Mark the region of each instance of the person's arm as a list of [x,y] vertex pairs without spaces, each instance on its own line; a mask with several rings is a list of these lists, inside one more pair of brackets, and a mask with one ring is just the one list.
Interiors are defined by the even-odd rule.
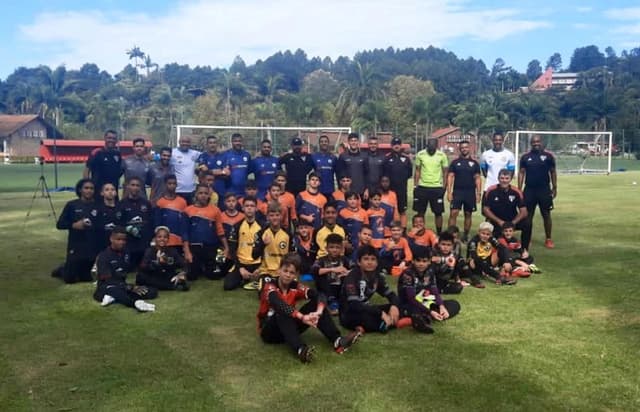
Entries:
[[505,222],[505,221],[496,216],[488,206],[483,206],[483,215],[489,219],[494,224],[496,224],[501,227]]
[[[453,199],[453,194],[452,196],[454,182],[455,178],[455,174],[453,172],[449,171],[447,175],[446,187],[447,193],[447,199],[450,203]],[[451,168],[448,169],[451,170]]]
[[552,197],[555,198],[557,195],[557,173],[555,167],[550,170],[551,185],[552,185],[551,189],[552,193]]
[[414,186],[418,187],[420,179],[421,175],[420,163],[416,160],[415,172],[414,177]]
[[519,207],[517,216],[512,221],[515,226],[518,222],[522,221],[528,217],[528,211],[526,207],[524,205],[523,207]]
[[522,189],[524,182],[526,173],[526,169],[525,164],[526,164],[525,160],[525,156],[520,157],[520,167],[518,175],[517,184],[519,190],[523,190]]
[[413,255],[407,239],[402,239],[402,243],[405,257],[404,260],[408,264],[413,261]]
[[482,180],[481,175],[482,174],[478,173],[475,176],[476,196],[476,202],[480,202],[481,201],[482,193]]
[[482,153],[480,159],[480,167],[482,174],[485,178],[487,177],[488,165],[486,161],[485,154],[486,153]]
[[421,313],[427,315],[429,312],[425,306],[416,300],[416,289],[413,284],[413,280],[411,276],[403,274],[399,282],[399,291],[412,308],[414,312]]
[[269,229],[267,226],[258,232],[255,238],[254,244],[252,250],[252,258],[257,259],[263,256],[266,245],[263,237]]
[[443,187],[445,187],[448,174],[448,166],[449,166],[447,158],[445,154],[443,153],[441,162],[442,172]]

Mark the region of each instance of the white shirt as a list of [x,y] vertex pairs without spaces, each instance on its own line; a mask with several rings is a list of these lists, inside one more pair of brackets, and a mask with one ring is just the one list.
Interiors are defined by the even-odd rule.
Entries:
[[195,181],[196,177],[195,173],[195,169],[198,157],[200,156],[201,152],[191,149],[185,152],[182,151],[177,148],[173,148],[171,157],[170,164],[174,166],[175,172],[177,179],[177,187],[176,192],[181,193],[189,193],[195,191]]
[[482,153],[480,160],[480,165],[482,170],[486,170],[487,174],[484,185],[484,191],[486,191],[488,187],[498,184],[498,177],[500,169],[507,169],[511,171],[515,171],[515,158],[513,153],[505,148],[500,151],[497,151],[490,149]]

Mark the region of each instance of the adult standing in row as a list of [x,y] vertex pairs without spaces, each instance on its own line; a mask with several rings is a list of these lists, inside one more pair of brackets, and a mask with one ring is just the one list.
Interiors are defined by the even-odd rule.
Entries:
[[174,168],[177,179],[177,187],[176,191],[190,206],[193,202],[193,193],[195,189],[195,169],[201,152],[191,149],[192,140],[190,136],[183,136],[178,143],[178,147],[173,149],[171,155],[171,164]]
[[281,156],[278,162],[278,167],[287,173],[286,191],[290,192],[295,196],[306,190],[307,184],[307,175],[315,168],[312,160],[311,155],[302,152],[303,141],[298,137],[294,137],[291,141],[291,151]]
[[251,162],[250,171],[254,174],[258,191],[258,197],[260,200],[264,200],[270,186],[275,178],[275,175],[278,170],[278,165],[279,159],[272,155],[272,144],[270,140],[264,139],[261,143],[261,151],[260,156],[255,157]]
[[160,158],[158,162],[151,164],[147,178],[147,184],[149,184],[151,188],[150,199],[151,204],[155,205],[158,199],[164,196],[166,192],[165,177],[169,175],[175,175],[175,171],[173,166],[171,163],[171,159],[172,149],[169,147],[162,147],[160,150]]
[[314,167],[314,172],[320,176],[321,181],[320,192],[328,199],[330,199],[335,189],[335,177],[338,158],[334,154],[330,153],[329,148],[330,142],[328,136],[322,134],[318,141],[319,151],[312,153],[311,157]]
[[92,180],[98,194],[101,190],[102,186],[107,183],[114,184],[117,193],[119,186],[119,180],[122,175],[122,157],[117,145],[118,138],[117,133],[113,130],[107,130],[104,135],[104,147],[94,151],[88,157],[85,168],[83,172],[83,178]]
[[481,154],[480,165],[482,172],[485,177],[484,192],[491,186],[498,184],[498,177],[500,170],[505,169],[515,172],[515,159],[514,154],[503,146],[504,142],[504,138],[503,133],[497,132],[493,134],[492,141],[493,147]]
[[215,178],[214,183],[214,189],[219,196],[218,207],[224,204],[224,195],[226,192],[227,181],[229,176],[229,169],[227,166],[224,153],[218,152],[218,143],[216,135],[210,135],[206,137],[206,152],[202,152],[198,158],[197,163],[197,167],[198,173],[205,173],[210,170],[213,174]]
[[367,162],[366,187],[363,198],[368,201],[369,197],[379,188],[381,178],[383,174],[383,167],[385,160],[385,156],[382,152],[378,150],[378,138],[375,136],[368,136],[368,149],[366,158]]
[[225,154],[225,160],[229,170],[229,183],[227,187],[227,192],[233,193],[237,196],[244,196],[246,183],[250,170],[251,156],[243,147],[243,136],[239,133],[233,133],[231,137],[231,148]]
[[391,142],[392,151],[386,157],[383,167],[383,175],[390,179],[390,187],[397,194],[398,211],[400,215],[402,226],[406,228],[407,224],[407,220],[406,213],[408,201],[408,179],[410,179],[413,173],[413,169],[411,159],[402,152],[402,142],[400,138],[394,137]]
[[133,177],[140,179],[142,183],[142,189],[140,193],[140,197],[147,200],[147,195],[145,187],[145,183],[149,180],[147,179],[151,164],[147,157],[145,142],[143,138],[138,137],[133,139],[132,143],[133,145],[133,155],[127,157],[123,160],[122,165],[125,184]]
[[351,190],[361,195],[365,192],[367,179],[366,178],[368,171],[366,155],[360,151],[359,142],[359,135],[356,133],[350,133],[348,136],[348,147],[346,151],[341,154],[338,159],[338,164],[336,170],[338,177],[345,176],[350,176],[352,181]]
[[436,233],[442,233],[444,205],[444,181],[447,171],[449,162],[445,153],[437,149],[438,147],[438,139],[434,138],[429,138],[427,142],[427,148],[417,152],[414,179],[415,188],[414,190],[413,209],[419,215],[424,216],[429,205],[434,215]]
[[529,219],[532,223],[536,207],[538,206],[543,219],[545,234],[545,246],[550,249],[555,247],[552,237],[552,228],[551,211],[553,208],[553,200],[557,194],[557,177],[555,156],[550,152],[544,149],[542,143],[542,138],[538,135],[534,135],[530,140],[531,150],[523,155],[519,160],[520,169],[518,177],[518,187],[521,191],[524,182],[524,199],[528,211]]
[[482,193],[482,185],[481,172],[479,164],[475,159],[471,158],[470,149],[470,143],[467,141],[462,141],[458,144],[459,152],[459,157],[451,162],[448,169],[447,182],[447,197],[451,207],[448,225],[451,226],[456,225],[459,212],[463,209],[464,215],[464,229],[463,242],[467,242],[472,222],[472,213],[476,211],[477,205],[480,202]]

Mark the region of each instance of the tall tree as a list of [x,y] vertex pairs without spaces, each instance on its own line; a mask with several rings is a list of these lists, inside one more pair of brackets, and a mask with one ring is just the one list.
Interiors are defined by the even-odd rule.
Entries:
[[134,67],[136,71],[137,78],[138,82],[140,80],[138,70],[139,66],[138,59],[143,60],[144,60],[145,56],[145,53],[136,45],[135,45],[130,49],[125,52],[129,56],[129,60],[134,60]]
[[527,77],[529,81],[533,81],[539,77],[542,73],[542,68],[539,60],[535,59],[528,63],[526,74]]
[[547,61],[546,68],[552,68],[554,72],[558,72],[558,71],[562,70],[562,59],[561,54],[557,52],[552,55],[551,55]]
[[605,65],[605,55],[599,51],[598,47],[594,45],[587,46],[575,49],[570,62],[569,70],[575,72],[581,72],[589,70],[593,68],[600,67]]

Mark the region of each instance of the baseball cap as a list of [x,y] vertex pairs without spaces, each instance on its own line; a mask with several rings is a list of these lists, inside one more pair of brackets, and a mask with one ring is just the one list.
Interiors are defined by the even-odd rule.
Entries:
[[397,137],[395,137],[391,140],[391,144],[394,145],[398,145],[402,143],[401,139]]
[[299,145],[303,145],[303,140],[297,137],[295,138],[293,138],[291,142],[291,145],[297,146]]

